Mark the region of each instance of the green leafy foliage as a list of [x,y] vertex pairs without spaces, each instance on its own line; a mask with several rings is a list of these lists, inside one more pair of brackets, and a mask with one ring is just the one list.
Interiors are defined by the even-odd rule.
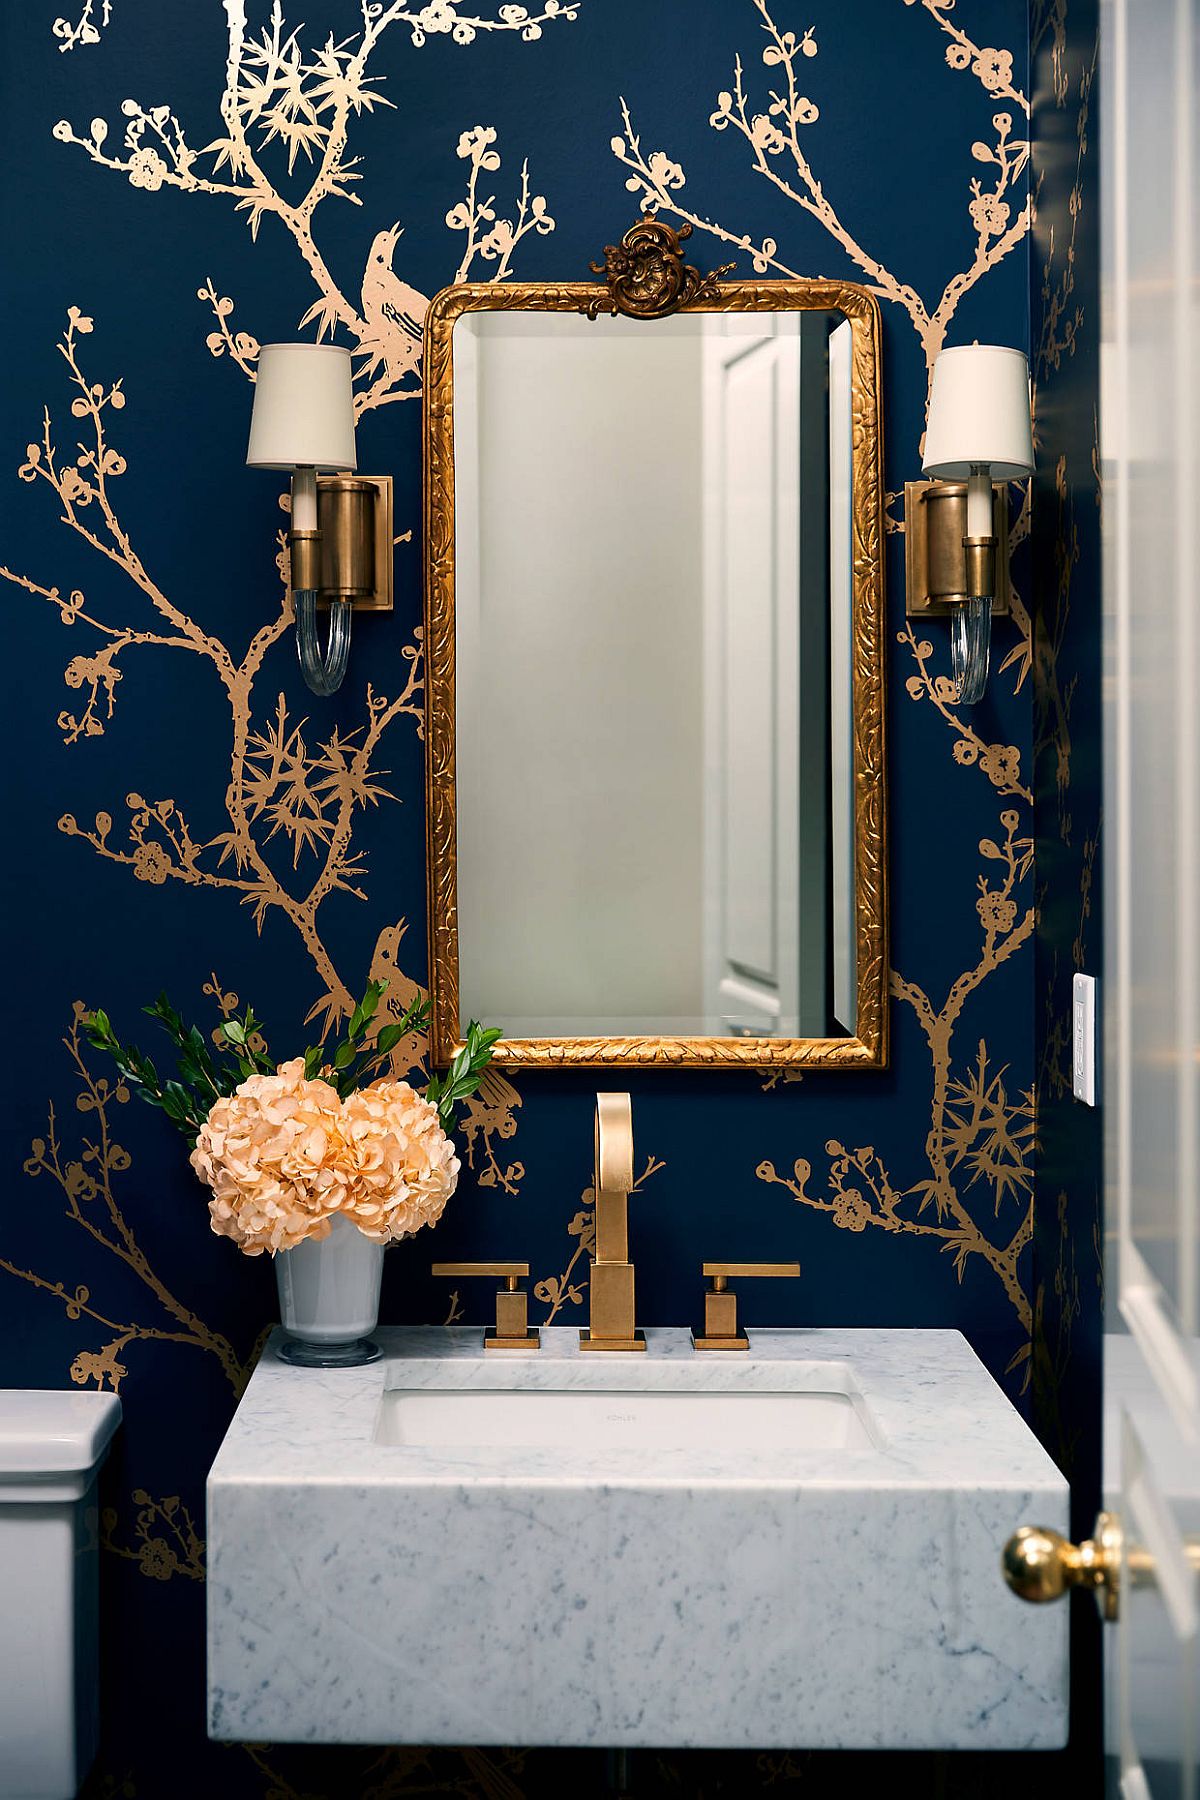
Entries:
[[473,1020],[469,1023],[463,1046],[457,1053],[443,1076],[432,1078],[425,1097],[436,1105],[443,1128],[451,1130],[456,1107],[477,1091],[485,1068],[491,1059],[493,1047],[503,1033],[499,1028],[486,1028]]
[[372,1040],[370,1034],[375,1014],[388,985],[386,981],[372,981],[352,1013],[344,1034],[331,1051],[327,1046],[310,1046],[305,1053],[305,1073],[310,1076],[323,1071],[342,1099],[377,1077],[382,1071],[392,1050],[408,1034],[425,1030],[429,1019],[429,1001],[419,998],[413,1001],[398,1021],[380,1027]]
[[98,1009],[83,1016],[84,1031],[91,1046],[112,1055],[122,1080],[148,1103],[162,1110],[193,1145],[212,1101],[203,1101],[195,1090],[179,1080],[161,1080],[153,1062],[135,1046],[122,1044],[115,1034],[107,1014]]
[[[107,1014],[99,1008],[84,1014],[83,1026],[90,1046],[113,1057],[122,1080],[148,1103],[162,1110],[192,1146],[214,1102],[254,1075],[274,1073],[276,1066],[262,1035],[262,1025],[251,1009],[223,1020],[214,1033],[216,1054],[197,1026],[187,1024],[163,993],[143,1011],[161,1026],[175,1049],[176,1076],[163,1079],[150,1059],[137,1046],[120,1042]],[[304,1051],[305,1077],[323,1076],[343,1098],[380,1076],[394,1049],[407,1035],[425,1030],[429,1020],[429,1000],[415,999],[399,1019],[372,1030],[388,982],[372,980],[351,1015],[343,1035],[333,1046],[315,1044]],[[451,1131],[457,1106],[475,1093],[501,1031],[470,1022],[464,1044],[443,1076],[432,1078],[426,1097],[436,1105],[443,1128]]]

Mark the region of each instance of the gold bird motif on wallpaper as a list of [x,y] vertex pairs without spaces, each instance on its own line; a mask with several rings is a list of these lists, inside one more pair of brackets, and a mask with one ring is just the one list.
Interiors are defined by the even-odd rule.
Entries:
[[[370,969],[370,979],[374,981],[384,980],[389,984],[383,1013],[399,1017],[424,991],[400,968],[399,957],[400,946],[407,930],[407,922],[401,919],[396,925],[382,928],[377,939]],[[426,1047],[424,1037],[411,1032],[395,1046],[392,1057],[392,1072],[398,1075],[406,1074],[421,1065]]]
[[476,1172],[480,1188],[497,1186],[514,1196],[525,1173],[523,1162],[515,1161],[502,1168],[496,1154],[493,1139],[508,1140],[517,1132],[516,1110],[521,1106],[521,1096],[510,1080],[494,1067],[489,1067],[482,1077],[479,1088],[463,1105],[461,1129],[466,1148],[468,1166]]
[[429,299],[393,272],[392,260],[402,229],[398,224],[375,234],[364,270],[361,295],[364,330],[359,347],[367,359],[365,373],[372,376],[379,367],[385,368],[389,385],[398,385],[418,369],[421,354],[423,325]]

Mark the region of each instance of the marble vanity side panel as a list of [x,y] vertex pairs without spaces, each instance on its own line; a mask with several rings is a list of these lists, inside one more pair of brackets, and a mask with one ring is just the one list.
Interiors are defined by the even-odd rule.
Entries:
[[[1050,1491],[984,1491],[954,1499],[909,1486],[866,1495],[830,1488],[706,1486],[665,1493],[652,1486],[416,1484],[248,1484],[212,1490],[210,1526],[210,1731],[215,1738],[276,1741],[851,1748],[1056,1748],[1066,1733],[1065,1619],[1058,1613],[1033,1614],[963,1573],[984,1566],[1015,1520],[1034,1514],[1065,1525],[1065,1497]],[[898,1566],[917,1572],[906,1584],[894,1579]]]

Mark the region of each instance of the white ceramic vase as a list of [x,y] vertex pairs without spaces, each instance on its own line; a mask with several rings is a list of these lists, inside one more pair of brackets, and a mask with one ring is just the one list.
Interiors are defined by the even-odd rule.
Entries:
[[311,1367],[352,1367],[377,1360],[382,1351],[368,1335],[377,1325],[384,1247],[367,1238],[351,1221],[335,1215],[328,1237],[318,1241],[308,1240],[275,1257],[281,1320],[288,1337],[279,1354],[290,1363]]

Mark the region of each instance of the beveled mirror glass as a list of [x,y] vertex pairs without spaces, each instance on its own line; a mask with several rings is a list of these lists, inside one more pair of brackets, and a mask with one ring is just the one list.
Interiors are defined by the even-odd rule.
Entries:
[[705,283],[700,297],[662,318],[613,316],[604,285],[458,286],[435,299],[427,321],[426,505],[430,940],[435,1060],[447,1060],[470,1017],[503,1027],[502,1064],[882,1065],[886,1049],[879,337],[877,305],[866,292],[834,283]]

